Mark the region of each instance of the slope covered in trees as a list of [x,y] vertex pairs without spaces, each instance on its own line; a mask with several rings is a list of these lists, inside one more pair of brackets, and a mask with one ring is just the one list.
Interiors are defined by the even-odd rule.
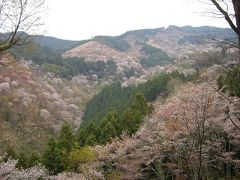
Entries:
[[[114,173],[120,179],[187,179],[218,179],[239,178],[239,129],[231,122],[230,117],[239,125],[235,112],[239,112],[239,98],[234,98],[227,95],[223,95],[207,82],[198,84],[188,84],[178,90],[176,96],[170,97],[165,104],[157,105],[152,117],[147,120],[138,132],[138,136],[128,137],[126,136],[121,139],[116,140],[109,144],[96,148],[100,156],[99,160],[107,164],[112,163],[108,169],[111,173],[113,177]],[[229,108],[229,114],[226,114],[226,108]],[[232,99],[235,99],[233,104]]]
[[[86,179],[91,178],[122,179],[175,179],[179,178],[184,179],[196,179],[200,178],[217,179],[239,179],[239,131],[230,120],[231,119],[239,125],[236,114],[239,110],[239,98],[223,95],[221,91],[216,91],[215,86],[210,86],[208,82],[194,84],[189,83],[179,88],[174,96],[168,98],[166,102],[162,104],[155,104],[155,109],[152,115],[141,126],[136,135],[131,136],[125,135],[120,138],[112,139],[110,143],[96,142],[105,145],[89,147],[80,147],[83,140],[87,140],[82,136],[74,135],[73,131],[68,124],[64,124],[58,136],[54,139],[49,140],[48,144],[40,162],[44,164],[51,174],[55,174],[64,171],[81,173]],[[105,134],[112,133],[111,139],[117,132],[114,126],[110,126],[109,122],[114,124],[119,117],[113,112],[104,118],[100,124],[101,131],[96,131],[98,126],[88,126],[90,134],[86,144],[93,142],[93,137],[103,139]],[[137,109],[143,113],[147,103],[142,100],[143,95],[137,94],[134,102],[130,107],[132,112]],[[4,176],[9,175],[13,176],[13,172],[8,170],[11,164],[10,160],[0,165],[0,175]],[[47,177],[48,175],[45,170],[38,168],[34,174],[39,177]],[[30,176],[30,172],[35,170],[31,169],[25,171],[26,176]],[[6,174],[2,175],[4,166]],[[20,175],[19,169],[14,172]],[[59,176],[65,177],[62,173]],[[228,109],[228,113],[226,115],[226,109]]]
[[240,75],[240,66],[237,66],[232,69],[231,69],[226,73],[219,76],[217,81],[218,83],[218,88],[223,90],[223,92],[227,92],[231,94],[232,96],[236,96],[240,97],[240,81],[239,83]]
[[142,93],[136,93],[133,100],[129,102],[131,103],[120,113],[115,112],[117,111],[108,112],[100,121],[101,122],[92,122],[84,127],[81,126],[78,132],[77,138],[81,146],[88,145],[101,144],[105,144],[114,138],[119,137],[124,133],[122,132],[126,132],[130,135],[136,133],[139,127],[142,123],[145,116],[150,115],[152,111],[152,107],[148,105]]
[[112,48],[116,49],[116,50],[125,52],[130,48],[130,44],[126,41],[122,39],[121,39],[118,37],[102,36],[95,36],[93,40],[97,41]]
[[114,62],[110,60],[105,62],[103,61],[89,62],[84,59],[86,58],[80,58],[76,57],[70,58],[62,58],[61,53],[47,46],[39,46],[36,44],[32,44],[31,47],[28,46],[21,48],[13,50],[13,53],[17,59],[18,58],[23,57],[27,59],[31,59],[33,63],[40,65],[45,72],[49,72],[53,74],[62,78],[67,78],[71,79],[73,77],[80,74],[90,76],[94,74],[98,76],[99,78],[111,76],[115,74],[117,66]]
[[158,65],[163,66],[174,63],[173,62],[173,58],[169,57],[168,54],[160,49],[159,49],[145,43],[141,49],[142,52],[148,56],[146,58],[142,58],[141,61],[142,65],[149,67],[153,67]]
[[105,87],[102,91],[91,99],[86,105],[85,113],[83,119],[83,124],[88,123],[92,121],[97,121],[103,118],[108,112],[115,111],[119,113],[123,112],[129,105],[134,98],[134,94],[138,92],[142,92],[147,102],[153,101],[160,95],[166,97],[171,91],[173,87],[169,87],[169,83],[172,79],[176,79],[180,81],[186,81],[194,79],[196,77],[195,73],[194,75],[185,76],[177,71],[169,74],[161,74],[146,82],[146,83],[135,86],[122,87],[120,82],[113,83],[109,86]]
[[[50,174],[57,174],[63,172],[91,173],[93,169],[103,174],[106,179],[115,179],[129,177],[128,179],[133,179],[137,177],[152,179],[184,176],[190,179],[194,177],[208,178],[237,177],[238,169],[239,149],[237,132],[239,116],[239,110],[233,108],[233,104],[226,102],[229,107],[221,110],[222,105],[215,93],[202,93],[200,86],[181,91],[176,96],[179,100],[168,99],[168,95],[174,91],[174,85],[194,79],[197,75],[187,76],[177,72],[173,72],[177,65],[170,65],[166,68],[160,67],[181,60],[189,64],[189,60],[193,60],[191,69],[198,68],[203,71],[215,63],[215,58],[220,60],[221,56],[215,56],[211,59],[209,52],[202,58],[195,54],[184,54],[188,49],[182,54],[185,59],[174,59],[169,56],[169,51],[175,53],[182,50],[187,43],[192,49],[200,47],[205,48],[205,44],[193,35],[185,35],[195,30],[188,27],[182,28],[172,27],[167,29],[143,30],[130,32],[118,37],[97,37],[93,39],[98,42],[127,55],[118,61],[94,59],[81,57],[63,58],[60,52],[45,46],[31,45],[21,49],[14,49],[15,57],[24,57],[41,66],[32,66],[25,61],[11,62],[16,65],[20,62],[27,65],[24,67],[19,65],[16,71],[14,65],[6,66],[1,64],[0,87],[0,105],[1,135],[4,140],[0,142],[6,149],[7,154],[0,166],[0,174],[3,170],[5,165],[24,169],[37,165],[45,166]],[[125,81],[132,80],[130,76],[142,77],[145,83],[138,85],[122,86],[120,82],[116,82],[106,87],[92,99],[87,104],[82,126],[76,132],[70,125],[64,124],[59,132],[60,125],[67,120],[71,124],[80,122],[82,115],[81,111],[85,101],[96,92],[98,80],[95,75],[100,78],[121,79]],[[234,71],[223,76],[219,81],[221,92],[227,92],[226,96],[239,107],[237,97],[232,96],[239,96],[239,88],[238,84],[239,68],[235,67]],[[77,83],[75,75],[80,75],[95,77],[94,86],[85,79],[81,79]],[[156,102],[164,105],[154,111],[150,103],[154,102],[160,95],[164,101]],[[147,78],[167,69],[172,73],[160,75],[147,81]],[[207,33],[207,29],[218,30],[214,28],[205,27],[198,29],[200,33]],[[44,152],[43,155],[33,152],[31,147]],[[7,159],[11,157],[18,159],[18,163]],[[126,75],[115,76],[118,70]],[[131,54],[132,62],[124,58]],[[168,40],[168,33],[173,34],[172,39]],[[17,169],[13,171],[20,176],[21,172]],[[41,42],[54,46],[54,42]],[[50,135],[54,136],[47,143],[46,140]],[[7,144],[14,144],[18,148],[7,146]],[[173,32],[178,32],[181,36],[175,36]],[[87,97],[82,96],[86,92],[90,92]],[[139,59],[132,58],[139,54]],[[206,118],[200,115],[207,113]],[[219,47],[213,46],[213,51]],[[231,33],[225,37],[230,38]],[[29,55],[29,51],[35,52]],[[38,70],[32,71],[32,67]],[[195,117],[195,111],[199,116]],[[191,72],[180,69],[184,72]],[[42,145],[47,144],[46,148]],[[93,147],[96,151],[92,151]]]

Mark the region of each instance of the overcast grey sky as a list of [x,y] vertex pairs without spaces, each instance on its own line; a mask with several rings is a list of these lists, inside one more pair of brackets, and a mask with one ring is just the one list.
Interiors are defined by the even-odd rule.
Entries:
[[210,17],[203,17],[199,12],[204,12],[206,8],[201,4],[197,3],[197,0],[66,0],[46,0],[49,11],[46,23],[46,28],[47,32],[46,35],[50,35],[59,38],[77,40],[88,39],[98,35],[119,35],[129,30],[164,27],[171,25],[183,26],[188,25],[197,26],[208,25],[222,27],[228,27],[223,19],[214,19]]

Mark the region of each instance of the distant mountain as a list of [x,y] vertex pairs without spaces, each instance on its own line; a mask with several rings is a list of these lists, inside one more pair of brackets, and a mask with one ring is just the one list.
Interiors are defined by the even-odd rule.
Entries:
[[163,28],[149,29],[145,29],[129,31],[117,37],[121,38],[125,38],[129,36],[141,38],[158,35],[156,34],[161,33],[168,31],[184,31],[182,32],[193,34],[191,33],[197,34],[201,36],[205,36],[219,38],[227,37],[230,38],[234,38],[235,36],[234,32],[229,28],[221,28],[209,26],[202,26],[198,27],[186,26],[180,27],[172,25],[166,28],[162,27]]
[[[54,37],[39,35],[32,35],[32,36],[26,33],[20,32],[17,33],[22,35],[21,36],[22,38],[30,36],[29,40],[34,42],[34,43],[38,44],[42,46],[46,46],[49,47],[54,50],[61,51],[70,49],[77,45],[79,45],[86,42],[87,41],[77,41],[67,40],[59,39]],[[1,40],[5,40],[9,37],[9,33],[2,33],[0,37]]]
[[[148,29],[129,31],[119,36],[97,36],[94,38],[63,53],[63,57],[78,57],[85,58],[86,61],[107,61],[111,60],[117,65],[119,73],[129,71],[129,69],[133,69],[140,74],[148,68],[158,66],[165,66],[171,64],[180,60],[184,57],[192,56],[193,54],[211,51],[220,51],[219,47],[219,40],[234,39],[235,35],[231,29],[227,28],[220,28],[207,26],[197,27],[187,26],[181,27],[173,26],[173,25],[166,28]],[[216,38],[218,41],[214,41]]]
[[[150,68],[156,68],[161,69],[170,65],[177,64],[184,61],[188,64],[199,59],[201,53],[215,52],[218,54],[224,53],[223,45],[218,41],[229,39],[234,41],[235,35],[231,29],[227,28],[220,28],[207,26],[197,27],[187,26],[181,27],[173,26],[173,25],[166,28],[145,29],[129,31],[119,36],[97,36],[91,39],[82,41],[76,41],[64,40],[46,36],[33,36],[33,42],[41,46],[33,47],[35,46],[19,48],[14,49],[14,55],[18,58],[30,59],[34,62],[40,65],[47,64],[53,64],[58,66],[61,75],[69,77],[67,76],[81,73],[85,67],[88,67],[84,75],[96,75],[99,77],[111,76],[125,79],[134,76],[138,77],[143,76],[150,71],[154,71]],[[111,71],[107,62],[110,62],[115,68]],[[188,67],[197,67],[191,65]],[[213,40],[217,38],[217,42]],[[68,62],[64,60],[68,58]]]
[[191,33],[194,32],[200,35],[205,36],[216,38],[225,39],[232,39],[236,37],[232,29],[228,28],[222,28],[207,26],[195,27],[189,26],[185,26],[181,28],[183,31]]
[[[64,40],[47,36],[33,36],[33,43],[40,45],[36,47],[17,48],[13,50],[14,55],[18,58],[30,59],[34,62],[40,65],[47,64],[55,64],[60,70],[60,74],[64,74],[64,76],[68,76],[69,74],[77,74],[82,72],[86,65],[88,70],[86,75],[96,75],[100,77],[109,76],[121,78],[128,78],[132,76],[142,76],[149,72],[149,68],[162,68],[170,65],[177,64],[184,61],[188,64],[199,59],[201,53],[215,52],[218,54],[224,53],[223,45],[219,41],[228,39],[232,41],[236,38],[232,30],[228,28],[220,28],[207,26],[197,27],[187,26],[181,27],[173,26],[173,25],[166,28],[145,29],[129,31],[119,36],[97,36],[91,39],[82,41],[76,41]],[[117,68],[112,71],[109,71],[109,65],[106,63],[109,62]],[[75,62],[70,58],[75,58]],[[71,65],[72,70],[68,70]],[[115,72],[111,74],[105,72]],[[68,59],[70,61],[65,61],[64,59]],[[197,67],[192,65],[189,67]],[[72,72],[74,68],[74,73]]]
[[67,40],[59,39],[54,37],[39,35],[37,36],[33,36],[33,41],[38,44],[42,46],[46,46],[51,48],[51,49],[59,51],[60,50],[67,50],[73,48],[73,47],[87,42],[88,41],[77,41]]
[[125,33],[119,36],[119,38],[125,38],[130,36],[135,38],[139,40],[143,40],[147,38],[149,36],[153,36],[160,32],[164,31],[165,28],[158,28],[154,29],[144,29],[138,30],[128,31]]
[[224,54],[233,50],[229,51],[223,45],[206,38],[208,36],[219,39],[233,39],[235,36],[231,29],[218,28],[214,27],[195,27],[187,26],[183,27],[169,26],[168,28],[146,29],[141,30],[129,31],[119,36],[97,36],[92,39],[84,41],[77,41],[63,40],[52,37],[44,36],[33,36],[33,42],[41,46],[35,46],[17,48],[12,50],[14,57],[9,55],[0,57],[0,103],[1,107],[0,112],[0,135],[3,140],[0,140],[0,151],[9,144],[22,150],[22,145],[41,150],[47,137],[55,134],[59,129],[62,123],[66,121],[70,122],[74,127],[78,127],[82,120],[83,112],[85,109],[86,102],[105,86],[116,80],[120,80],[122,88],[133,85],[146,83],[151,78],[162,72],[171,72],[177,70],[186,74],[193,74],[197,68],[208,67],[214,64],[216,59],[224,59]]

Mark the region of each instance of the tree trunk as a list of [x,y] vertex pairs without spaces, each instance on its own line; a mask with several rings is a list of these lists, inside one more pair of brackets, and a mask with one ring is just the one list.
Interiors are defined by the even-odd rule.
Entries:
[[237,29],[238,43],[239,56],[238,59],[240,65],[240,0],[232,0],[232,2],[235,14],[235,17]]
[[197,179],[200,180],[202,180],[201,174],[202,164],[202,146],[200,143],[199,148],[199,164],[198,171],[198,175]]
[[[226,179],[229,180],[231,179],[231,167],[229,162],[227,162],[226,171]],[[230,148],[230,142],[228,143],[227,152],[231,151],[229,150]]]
[[203,145],[202,141],[203,143],[200,131],[199,133],[199,137],[198,140],[199,138],[198,151],[199,151],[198,154],[198,169],[197,176],[197,180],[202,180],[202,173],[201,175],[202,171],[202,145]]

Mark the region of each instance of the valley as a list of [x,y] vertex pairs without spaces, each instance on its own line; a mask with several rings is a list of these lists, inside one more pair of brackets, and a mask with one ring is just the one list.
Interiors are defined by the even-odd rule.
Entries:
[[[217,168],[223,170],[228,157],[236,177],[239,177],[239,138],[237,128],[239,124],[233,125],[231,121],[235,122],[239,116],[239,89],[234,89],[230,82],[235,82],[231,74],[224,75],[226,68],[234,63],[238,54],[237,49],[222,43],[227,39],[235,39],[235,34],[229,29],[205,26],[201,27],[183,26],[185,27],[170,26],[166,28],[148,29],[129,31],[119,36],[97,36],[91,39],[82,41],[72,41],[57,39],[52,37],[36,36],[31,44],[13,48],[0,55],[0,155],[5,163],[9,162],[11,167],[31,168],[37,165],[44,165],[43,171],[37,170],[43,178],[84,179],[106,179],[110,180],[127,179],[131,180],[145,178],[156,179],[164,177],[168,173],[173,176],[184,179],[192,179],[197,167],[199,158],[199,147],[204,149],[203,154],[205,159],[201,159],[204,163],[202,171],[210,173],[215,172]],[[225,150],[225,145],[231,141],[233,149],[235,155],[226,157],[230,150]],[[20,161],[7,161],[6,157],[11,157]],[[211,153],[216,153],[219,158],[214,159]],[[223,173],[211,177],[224,177]],[[239,73],[238,65],[233,72]],[[20,176],[22,172],[16,169],[16,173]],[[73,172],[72,177],[68,177],[68,172]],[[0,180],[2,166],[0,164]]]

